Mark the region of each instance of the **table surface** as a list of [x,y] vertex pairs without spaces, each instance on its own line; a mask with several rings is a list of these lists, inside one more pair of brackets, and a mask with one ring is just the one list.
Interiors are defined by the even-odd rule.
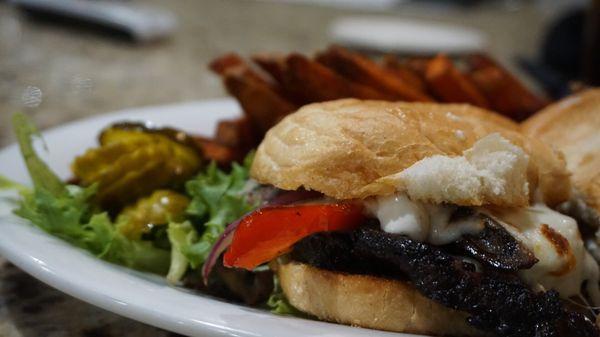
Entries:
[[[267,51],[297,51],[308,53],[324,48],[329,43],[327,29],[332,20],[341,16],[359,14],[356,10],[262,1],[208,0],[203,1],[185,0],[164,1],[152,0],[143,3],[154,3],[175,13],[179,24],[177,32],[168,40],[146,44],[136,44],[87,30],[35,20],[22,14],[6,2],[0,2],[0,147],[9,144],[15,138],[10,129],[10,114],[23,110],[43,129],[73,120],[125,108],[225,96],[220,81],[207,70],[206,65],[212,58],[229,51],[236,51],[244,55]],[[12,337],[65,336],[176,336],[171,333],[120,317],[61,293],[41,283],[0,258],[0,336]],[[491,43],[489,51],[511,68],[515,56],[534,57],[547,24],[565,4],[561,1],[529,2],[520,5],[518,1],[505,1],[483,7],[461,9],[433,7],[409,3],[387,11],[368,14],[420,19],[438,22],[457,23],[480,29],[487,35]]]

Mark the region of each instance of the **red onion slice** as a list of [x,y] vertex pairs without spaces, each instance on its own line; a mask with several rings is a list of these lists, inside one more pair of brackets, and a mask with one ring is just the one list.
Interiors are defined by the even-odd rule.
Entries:
[[228,248],[232,241],[235,231],[242,219],[243,219],[250,214],[257,211],[266,206],[270,206],[287,205],[306,200],[322,197],[321,193],[314,191],[301,190],[299,191],[281,191],[271,198],[263,205],[241,217],[227,226],[211,249],[207,259],[201,269],[202,277],[205,285],[207,285],[210,273],[221,254]]
[[253,212],[250,212],[241,217],[237,220],[228,225],[218,239],[211,249],[207,259],[201,268],[201,272],[204,283],[206,286],[208,283],[208,279],[209,275],[222,252],[223,252],[228,248],[232,241],[235,230],[243,218]]
[[301,190],[296,191],[281,191],[275,195],[272,199],[268,200],[266,204],[270,206],[283,205],[292,204],[294,203],[311,199],[316,199],[322,197],[323,195],[322,193],[315,191]]

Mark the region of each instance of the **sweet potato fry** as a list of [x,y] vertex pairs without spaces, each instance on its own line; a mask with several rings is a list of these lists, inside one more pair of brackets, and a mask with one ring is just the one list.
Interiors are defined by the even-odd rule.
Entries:
[[398,78],[381,67],[371,60],[359,54],[351,52],[340,47],[331,47],[326,52],[322,53],[317,56],[317,61],[332,69],[346,78],[370,87],[394,99],[410,101],[431,101],[432,99],[427,95],[421,92],[416,88]]
[[209,68],[215,73],[219,75],[223,75],[229,69],[239,66],[243,65],[245,63],[241,56],[235,53],[229,53],[219,57],[215,59],[209,63]]
[[472,72],[471,77],[476,84],[488,98],[492,105],[493,109],[517,121],[523,120],[542,108],[546,105],[546,102],[533,94],[527,89],[511,75],[496,67],[487,67]]
[[424,79],[427,67],[428,64],[431,59],[430,57],[418,57],[414,56],[416,57],[410,57],[404,60],[404,64],[410,69]]
[[480,54],[469,56],[468,62],[472,69],[470,76],[475,84],[478,86],[491,103],[493,109],[515,120],[520,121],[525,119],[546,105],[547,101],[535,95],[523,85],[520,81],[504,68],[490,57]]
[[[258,72],[249,64],[237,54],[227,54],[214,60],[209,68],[221,76],[228,92],[238,100],[248,118],[250,124],[256,129],[254,133],[261,135],[289,112],[295,110],[296,106],[285,98],[281,87],[271,79]],[[226,145],[235,146],[242,141],[250,141],[249,137],[255,137],[249,135],[248,130],[234,130],[234,125],[223,124],[221,132],[218,136],[222,137],[221,141]]]
[[426,73],[426,81],[433,93],[441,100],[445,102],[468,103],[485,108],[489,108],[490,104],[483,94],[468,77],[463,74],[455,67],[450,59],[444,55],[440,54],[429,62]]
[[228,70],[224,75],[224,84],[230,94],[236,98],[251,121],[258,129],[261,134],[265,132],[287,114],[295,110],[296,106],[281,96],[270,86],[262,81],[256,79],[251,73],[242,68],[236,68]]
[[278,86],[278,93],[290,101],[297,104],[301,105],[305,102],[302,97],[296,96],[294,92],[284,88],[285,82],[284,75],[286,71],[286,59],[285,55],[273,54],[258,54],[251,57],[251,58],[260,68],[274,79]]
[[206,159],[210,161],[215,161],[219,166],[224,167],[228,167],[232,162],[241,160],[244,154],[244,153],[236,150],[236,149],[220,144],[214,140],[202,137],[194,137],[196,142],[201,149]]
[[395,75],[404,82],[417,89],[421,92],[426,93],[427,91],[427,87],[423,77],[409,67],[405,64],[400,61],[396,56],[392,55],[386,55],[382,60],[382,65],[384,69]]
[[283,78],[285,70],[285,56],[276,54],[256,54],[251,57],[251,60],[259,66],[263,70],[267,73],[278,83],[282,84],[284,80]]
[[281,95],[281,87],[266,75],[258,72],[247,61],[237,54],[233,53],[229,53],[215,59],[208,65],[210,69],[217,74],[223,77],[230,71],[240,72],[244,72],[246,77],[251,77],[253,80],[261,82],[270,87]]
[[501,68],[497,62],[494,59],[489,56],[485,54],[479,53],[475,54],[473,54],[468,56],[466,59],[467,62],[473,71],[489,67]]
[[385,96],[370,88],[350,81],[337,74],[328,68],[299,54],[290,54],[286,59],[286,64],[284,76],[284,85],[285,90],[290,92],[295,97],[299,97],[305,103],[326,101],[331,100],[348,97],[352,97],[364,99],[385,99]]
[[247,150],[255,146],[257,142],[257,138],[253,129],[253,127],[249,119],[245,116],[240,118],[229,120],[222,120],[218,123],[215,137],[216,141],[221,144],[235,148]]

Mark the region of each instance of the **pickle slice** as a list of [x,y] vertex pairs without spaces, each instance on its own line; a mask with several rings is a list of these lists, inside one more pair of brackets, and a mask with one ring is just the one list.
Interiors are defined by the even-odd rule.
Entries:
[[117,230],[129,238],[135,240],[140,239],[143,234],[148,233],[155,227],[165,225],[170,221],[180,222],[185,219],[184,213],[189,203],[189,198],[176,192],[169,190],[156,190],[150,196],[139,199],[136,203],[123,209],[117,218],[118,225]]
[[78,178],[82,185],[98,184],[97,201],[103,206],[113,210],[118,209],[157,189],[180,184],[197,172],[201,168],[202,160],[199,150],[173,137],[176,133],[172,130],[164,134],[157,131],[150,132],[145,129],[131,128],[122,129],[114,127],[110,127],[101,133],[101,147],[90,149],[75,159],[71,166],[74,175]]

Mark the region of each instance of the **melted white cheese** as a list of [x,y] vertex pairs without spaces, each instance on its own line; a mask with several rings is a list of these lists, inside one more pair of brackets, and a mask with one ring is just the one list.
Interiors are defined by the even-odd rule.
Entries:
[[522,279],[534,287],[540,286],[546,289],[556,289],[564,298],[580,294],[581,286],[587,280],[587,291],[595,304],[600,304],[600,292],[598,287],[599,275],[598,265],[586,249],[575,220],[557,212],[540,203],[531,207],[500,211],[496,211],[492,214],[510,233],[532,251],[539,261],[531,268],[520,272]]
[[404,194],[397,194],[388,196],[370,199],[366,201],[366,207],[369,213],[376,217],[380,222],[383,231],[390,233],[406,235],[415,241],[427,242],[438,245],[445,244],[455,241],[464,234],[475,233],[483,229],[483,224],[475,219],[467,219],[450,223],[450,217],[455,208],[451,206],[429,204],[411,200]]
[[[598,265],[586,249],[580,235],[576,221],[540,204],[531,207],[498,211],[478,210],[495,218],[510,233],[532,251],[539,261],[531,268],[520,272],[521,278],[535,289],[555,289],[565,298],[580,294],[581,286],[587,279],[587,291],[595,305],[600,304],[600,292],[598,287],[599,275]],[[463,220],[450,222],[450,217],[455,208],[453,206],[429,204],[411,200],[404,193],[369,199],[365,201],[367,211],[373,216],[379,219],[383,232],[406,235],[412,239],[437,245],[446,244],[454,241],[464,234],[476,233],[483,228],[483,224],[475,217],[468,217]]]

